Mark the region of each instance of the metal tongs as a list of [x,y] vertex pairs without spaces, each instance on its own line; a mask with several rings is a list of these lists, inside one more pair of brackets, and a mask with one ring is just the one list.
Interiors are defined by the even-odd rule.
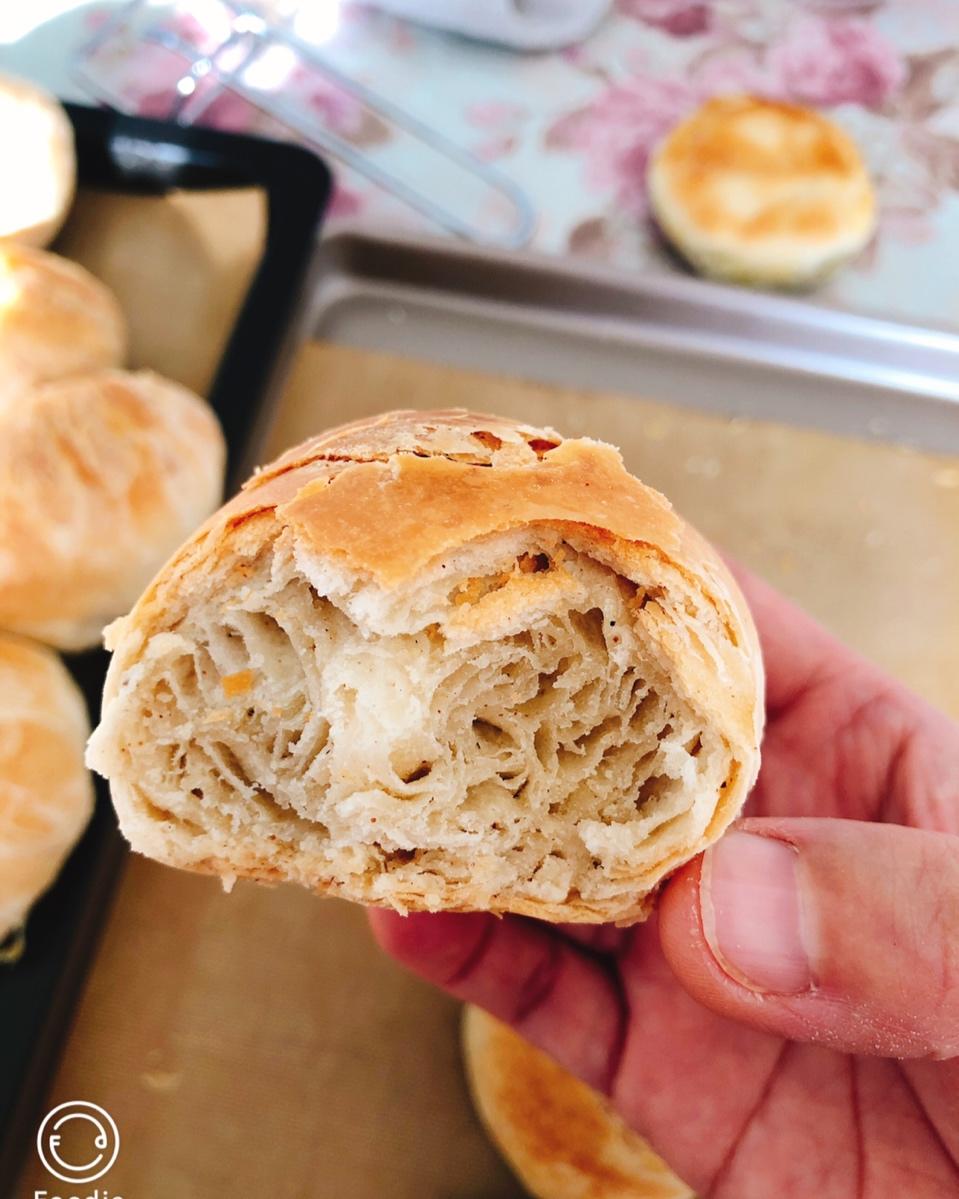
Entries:
[[[210,107],[230,93],[269,118],[272,133],[302,141],[357,171],[439,226],[472,242],[516,248],[529,242],[535,223],[534,209],[522,188],[467,150],[338,69],[297,31],[297,14],[269,17],[264,10],[239,0],[133,0],[107,19],[76,57],[75,70],[79,83],[93,98],[112,107],[191,124],[214,118]],[[384,147],[360,148],[293,98],[283,87],[295,71],[301,86],[305,75],[316,77],[375,116],[389,129],[392,138]]]

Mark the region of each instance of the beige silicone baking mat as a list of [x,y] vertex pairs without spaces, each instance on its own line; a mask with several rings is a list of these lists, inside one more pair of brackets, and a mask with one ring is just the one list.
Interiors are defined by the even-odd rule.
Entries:
[[[48,1102],[83,1097],[107,1107],[120,1127],[122,1150],[109,1178],[110,1192],[131,1199],[215,1199],[263,1195],[275,1199],[492,1199],[520,1194],[473,1119],[459,1066],[456,1008],[376,955],[359,909],[287,888],[269,890],[242,883],[227,897],[212,880],[178,874],[136,859],[127,870]],[[553,423],[566,433],[591,433],[622,445],[628,464],[720,543],[806,605],[841,635],[954,714],[959,715],[959,460],[756,422],[724,419],[612,394],[558,389],[330,345],[310,344],[299,355],[265,457],[329,423],[392,407],[466,405]],[[24,1195],[47,1182],[37,1170],[24,1179]]]

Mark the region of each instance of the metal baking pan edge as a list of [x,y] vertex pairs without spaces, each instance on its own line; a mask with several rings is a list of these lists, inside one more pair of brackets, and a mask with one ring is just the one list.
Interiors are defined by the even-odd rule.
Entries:
[[[315,264],[307,319],[314,336],[419,356],[472,369],[490,369],[491,357],[480,326],[495,324],[511,338],[548,335],[552,352],[533,361],[527,351],[523,373],[540,381],[611,390],[611,379],[624,392],[742,416],[815,426],[840,434],[870,437],[945,452],[959,452],[959,334],[826,308],[801,299],[720,285],[684,276],[629,276],[611,268],[464,245],[451,240],[378,234],[361,226],[341,224],[324,238]],[[703,372],[743,368],[769,380],[769,388],[732,402],[704,386],[695,394],[666,397],[652,393],[635,367],[643,354],[667,354]],[[476,324],[473,335],[432,340],[424,347],[417,335],[417,314]],[[612,358],[623,353],[623,369],[603,370],[604,378],[593,382],[587,359],[578,364],[576,350],[580,341],[602,346]],[[345,305],[390,305],[377,336],[364,337],[360,321],[338,318]],[[801,404],[785,400],[775,380],[793,377],[805,392]]]

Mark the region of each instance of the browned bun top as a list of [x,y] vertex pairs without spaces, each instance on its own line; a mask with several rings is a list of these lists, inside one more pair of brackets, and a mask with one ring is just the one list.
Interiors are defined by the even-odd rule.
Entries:
[[738,278],[748,282],[796,283],[813,279],[863,247],[877,221],[874,191],[858,149],[850,137],[832,120],[808,108],[747,95],[714,97],[671,131],[652,155],[648,183],[656,220],[681,252],[707,274]]
[[630,1129],[604,1098],[503,1024],[475,1006],[464,1009],[463,1048],[468,1079],[476,1108],[493,1141],[529,1191],[540,1199],[692,1199],[692,1193],[638,1133]]

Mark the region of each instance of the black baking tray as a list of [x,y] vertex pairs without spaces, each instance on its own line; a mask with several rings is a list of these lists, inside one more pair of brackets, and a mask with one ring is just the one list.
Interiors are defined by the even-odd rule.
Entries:
[[[331,187],[331,175],[322,161],[301,146],[121,115],[105,109],[66,105],[76,138],[79,186],[130,194],[161,194],[168,191],[258,187],[266,197],[267,225],[263,253],[207,395],[223,426],[228,448],[227,491],[234,491],[248,468],[252,442],[266,415],[265,409],[287,349],[291,324],[300,301]],[[35,1143],[43,1098],[120,871],[124,849],[104,781],[96,778],[97,796],[93,819],[52,889],[39,901],[28,921],[25,955],[14,965],[0,966],[0,1196],[13,1195],[18,1168]],[[97,718],[108,655],[99,650],[68,658],[68,665],[85,693],[92,721]]]

